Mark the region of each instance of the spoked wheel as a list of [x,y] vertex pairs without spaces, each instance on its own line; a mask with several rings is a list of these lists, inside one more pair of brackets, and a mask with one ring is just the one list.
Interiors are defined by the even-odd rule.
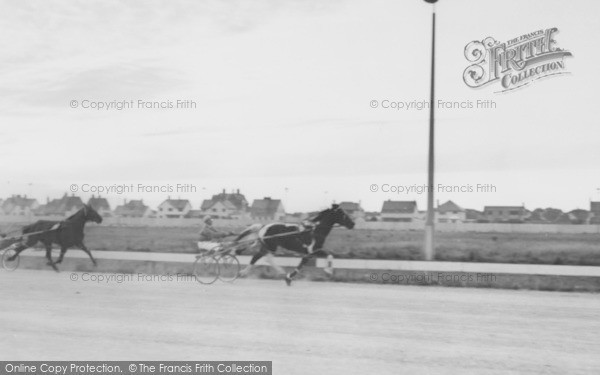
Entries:
[[241,270],[239,260],[234,256],[229,254],[225,254],[218,259],[219,267],[219,279],[225,282],[232,282],[236,280],[239,276],[240,270]]
[[[3,252],[2,257],[2,262],[3,268],[9,271],[13,271],[18,268],[20,260],[19,256],[14,249],[9,247]],[[12,260],[9,259],[14,256],[16,255],[16,257]]]
[[205,256],[196,259],[194,263],[194,274],[196,281],[202,284],[211,284],[215,282],[219,277],[219,272],[218,261],[212,256]]

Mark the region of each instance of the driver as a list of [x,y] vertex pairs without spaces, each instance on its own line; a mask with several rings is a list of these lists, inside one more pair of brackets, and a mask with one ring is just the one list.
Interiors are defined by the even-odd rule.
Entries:
[[217,240],[221,239],[228,236],[235,235],[235,232],[225,232],[217,230],[213,226],[213,221],[211,217],[207,216],[204,220],[203,226],[200,232],[200,240],[197,244],[198,248],[203,251],[209,251],[213,250],[220,245]]

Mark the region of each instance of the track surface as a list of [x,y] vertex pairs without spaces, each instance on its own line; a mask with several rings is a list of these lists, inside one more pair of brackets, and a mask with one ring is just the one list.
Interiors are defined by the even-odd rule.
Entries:
[[12,273],[0,271],[2,301],[0,305],[0,352],[3,360],[273,360],[274,374],[403,374],[407,373],[492,374],[517,373],[550,374],[600,374],[600,295],[592,294],[335,283],[298,282],[290,288],[278,281],[240,280],[233,284],[200,285],[193,281],[139,281],[136,274],[121,282],[97,283],[80,279],[92,276],[76,273],[79,281],[70,281],[71,272],[18,270]]

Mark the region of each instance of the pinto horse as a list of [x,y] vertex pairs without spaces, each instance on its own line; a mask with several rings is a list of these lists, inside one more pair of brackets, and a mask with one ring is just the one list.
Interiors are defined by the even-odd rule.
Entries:
[[331,208],[321,211],[316,217],[309,219],[310,225],[279,223],[273,223],[262,226],[253,225],[241,233],[236,239],[236,242],[251,234],[257,234],[259,246],[259,251],[254,255],[249,264],[241,273],[243,275],[247,274],[254,264],[261,258],[266,255],[270,265],[280,273],[284,273],[282,268],[274,264],[273,255],[278,247],[304,254],[297,268],[285,276],[285,280],[288,286],[306,263],[315,256],[327,254],[323,247],[326,238],[336,224],[352,229],[356,223],[335,203]]
[[[54,270],[58,272],[56,264],[61,263],[68,248],[77,247],[84,251],[90,258],[95,266],[97,264],[91,253],[83,243],[84,235],[84,227],[87,221],[92,221],[98,223],[102,223],[102,218],[90,205],[85,205],[74,214],[63,221],[56,221],[40,220],[32,224],[23,227],[22,232],[24,239],[15,249],[15,254],[8,259],[10,261],[14,260],[22,251],[33,246],[39,242],[45,246],[48,263]],[[60,246],[61,250],[58,260],[54,263],[51,256],[52,244],[56,244]]]

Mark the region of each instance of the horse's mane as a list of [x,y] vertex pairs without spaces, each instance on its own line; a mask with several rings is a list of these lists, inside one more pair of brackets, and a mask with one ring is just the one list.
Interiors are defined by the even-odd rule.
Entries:
[[78,210],[73,214],[65,219],[65,221],[67,221],[71,220],[85,208],[85,206],[83,207]]

